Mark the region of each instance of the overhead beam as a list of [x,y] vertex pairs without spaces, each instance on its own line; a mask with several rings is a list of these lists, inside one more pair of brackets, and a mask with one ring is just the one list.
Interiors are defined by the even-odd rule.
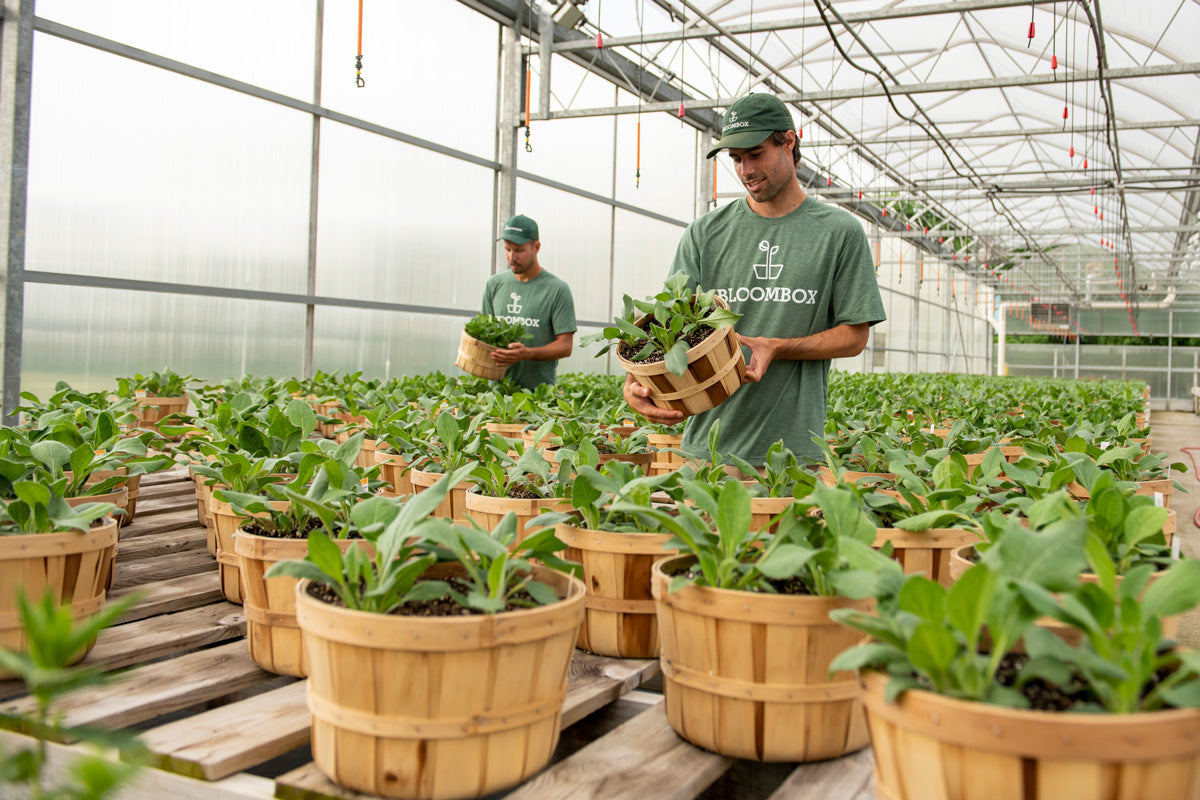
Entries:
[[[1060,84],[1066,82],[1085,82],[1098,80],[1101,76],[1096,70],[1079,70],[1060,77],[1051,74],[1015,75],[970,80],[890,85],[886,90],[878,84],[860,88],[781,93],[776,96],[785,103],[819,103],[832,101],[892,95],[915,95],[952,92],[958,93],[982,89],[1004,88]],[[534,113],[533,119],[562,119],[678,110],[678,98],[673,102],[643,102],[641,106],[633,105],[614,106],[556,111],[545,117]],[[1147,78],[1192,75],[1200,73],[1200,62],[1181,63],[1139,67],[1109,68],[1102,75],[1107,80],[1116,81]],[[684,100],[685,108],[690,111],[729,107],[737,96]]]
[[[966,2],[945,3],[854,13],[846,13],[841,16],[850,24],[877,22],[908,18],[1031,6],[1030,0],[970,0]],[[696,26],[689,30],[673,32],[649,32],[644,35],[605,38],[605,46],[632,46],[641,44],[662,43],[684,40],[709,39],[726,35],[712,27]],[[752,24],[722,25],[723,30],[729,34],[744,35],[823,27],[820,16],[763,21]],[[559,51],[568,50],[587,50],[589,43],[580,42],[554,48]],[[1033,5],[1048,5],[1056,0],[1032,0]]]
[[[660,76],[649,72],[610,47],[597,51],[593,37],[578,31],[553,24],[553,51],[570,60],[586,70],[600,75],[613,83],[647,99],[644,104],[660,104],[677,112],[681,99],[692,108],[685,112],[685,121],[696,128],[712,131],[719,130],[720,117],[709,109],[691,105],[692,99]],[[528,0],[459,0],[459,2],[504,24],[510,26],[521,17],[522,9],[529,5]],[[557,112],[536,111],[530,114],[532,121],[556,118]],[[542,34],[535,25],[528,33],[540,39]],[[570,47],[585,42],[587,47]]]
[[[963,141],[996,138],[1034,137],[1068,134],[1072,131],[1057,126],[1038,128],[1013,128],[1001,130],[983,130],[944,134],[945,138],[954,141]],[[1118,130],[1135,130],[1168,129],[1191,127],[1200,125],[1200,118],[1182,118],[1184,119],[1150,121],[1143,123],[1118,123],[1113,126]],[[862,142],[871,145],[881,145],[929,143],[928,136],[914,135],[895,136],[863,137]],[[1075,134],[1098,133],[1107,131],[1110,126],[1100,125],[1077,125],[1073,129]]]

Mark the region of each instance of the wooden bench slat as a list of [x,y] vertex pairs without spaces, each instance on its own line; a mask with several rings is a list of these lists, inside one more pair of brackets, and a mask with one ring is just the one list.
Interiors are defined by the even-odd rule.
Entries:
[[306,680],[298,680],[286,686],[143,732],[140,738],[152,753],[157,766],[163,769],[192,777],[216,780],[263,762],[306,744],[310,738],[311,716],[306,703]]
[[119,599],[129,594],[138,593],[141,599],[131,610],[116,621],[117,626],[143,619],[191,609],[224,601],[218,572],[214,570],[134,586],[112,591],[107,595],[110,601]]
[[567,727],[641,685],[650,678],[661,672],[658,659],[641,660],[605,658],[576,649],[569,670],[568,692],[564,704],[562,727]]
[[194,502],[191,506],[175,511],[148,516],[144,520],[140,511],[134,521],[121,530],[121,541],[129,539],[193,527],[203,531],[203,527],[198,524]]
[[145,558],[164,557],[188,551],[203,550],[207,553],[206,532],[198,527],[190,527],[149,537],[144,536],[121,540],[117,550],[116,563],[121,565]]
[[[84,665],[98,665],[110,670],[121,668],[209,645],[244,637],[246,629],[245,618],[241,607],[222,600],[209,605],[111,627],[100,633],[95,646],[84,661]],[[248,650],[246,643],[241,641],[242,648]]]
[[155,559],[140,559],[128,562],[120,562],[116,564],[113,589],[124,589],[169,578],[209,571],[218,572],[217,561],[204,549],[180,552],[169,558]]
[[656,800],[693,800],[732,765],[733,759],[700,749],[681,739],[668,724],[663,706],[659,703],[526,782],[519,788],[505,796],[505,800],[540,800],[553,797],[557,800],[616,800],[620,798],[652,797]]
[[[56,703],[55,709],[68,727],[84,725],[113,729],[131,726],[167,713],[226,696],[277,677],[260,669],[253,661],[244,642],[237,641],[129,670],[108,685],[71,692]],[[0,714],[28,714],[36,705],[33,697],[26,697],[0,704]]]
[[875,800],[873,772],[873,759],[869,747],[839,759],[800,765],[767,800]]

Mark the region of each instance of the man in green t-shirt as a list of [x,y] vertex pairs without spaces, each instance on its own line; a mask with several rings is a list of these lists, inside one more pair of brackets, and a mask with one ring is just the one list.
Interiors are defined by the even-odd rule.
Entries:
[[[742,318],[735,327],[750,358],[743,386],[721,405],[688,419],[681,449],[696,457],[708,457],[707,435],[714,422],[721,420],[719,451],[735,453],[753,464],[763,465],[768,448],[779,439],[799,456],[817,460],[821,453],[811,436],[824,434],[829,359],[856,356],[866,345],[870,326],[886,319],[865,234],[860,224],[848,213],[806,195],[796,176],[800,147],[791,114],[780,100],[768,94],[750,94],[736,101],[724,114],[722,137],[708,153],[709,158],[726,149],[749,196],[709,212],[689,225],[679,244],[671,272],[686,272],[692,285],[717,292]],[[649,390],[627,377],[623,394],[631,407],[650,421],[672,424],[682,421],[683,413],[659,408],[648,401]]]
[[501,235],[509,270],[489,277],[483,292],[482,312],[524,326],[530,338],[492,353],[494,364],[508,366],[507,377],[522,387],[533,389],[541,383],[555,383],[557,360],[571,356],[576,323],[572,293],[565,282],[539,265],[538,256],[541,245],[537,223],[524,215],[515,215],[504,224]]

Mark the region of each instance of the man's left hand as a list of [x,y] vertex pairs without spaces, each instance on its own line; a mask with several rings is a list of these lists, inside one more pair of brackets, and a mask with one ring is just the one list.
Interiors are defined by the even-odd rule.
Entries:
[[510,343],[506,349],[498,349],[492,353],[492,361],[499,366],[510,366],[519,361],[527,359],[527,349],[525,345],[518,342]]
[[742,384],[759,382],[767,369],[774,359],[775,349],[771,339],[763,337],[744,336],[739,334],[740,343],[751,350],[751,358]]

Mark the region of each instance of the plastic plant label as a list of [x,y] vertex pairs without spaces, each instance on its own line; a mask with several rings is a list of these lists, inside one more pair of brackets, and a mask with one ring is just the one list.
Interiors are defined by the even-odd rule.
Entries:
[[1164,506],[1164,497],[1163,493],[1159,492],[1154,492],[1154,498],[1155,506],[1160,508]]
[[139,398],[143,398],[147,397],[147,393],[145,389],[135,390],[135,397]]
[[104,456],[106,454],[106,450],[104,449],[99,449],[95,450],[95,456],[98,457]]

